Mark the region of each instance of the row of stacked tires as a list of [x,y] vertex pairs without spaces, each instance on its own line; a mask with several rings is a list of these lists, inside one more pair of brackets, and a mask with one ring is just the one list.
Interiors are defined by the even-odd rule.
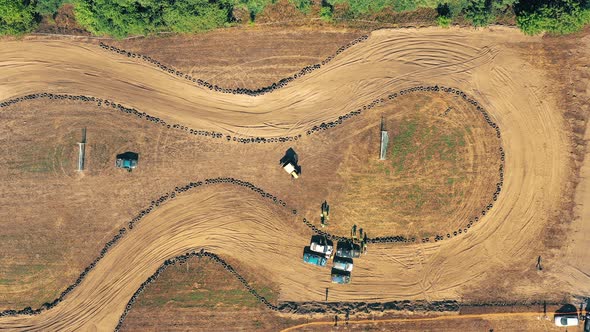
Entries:
[[193,257],[197,257],[199,258],[204,257],[208,258],[224,267],[224,268],[238,279],[249,292],[252,296],[256,297],[259,301],[269,309],[277,312],[279,308],[271,303],[264,297],[259,294],[246,280],[243,276],[242,276],[228,263],[215,254],[213,253],[207,252],[202,249],[199,251],[192,251],[183,255],[166,260],[147,280],[143,282],[133,295],[127,304],[123,312],[115,329],[115,332],[118,332],[121,328],[126,317],[140,294],[144,291],[147,286],[153,282],[170,266],[184,263],[189,259]]
[[164,71],[197,84],[201,86],[217,92],[232,94],[243,94],[253,96],[257,96],[265,94],[286,86],[291,82],[298,78],[310,73],[333,60],[335,56],[356,44],[364,41],[368,39],[368,35],[364,35],[339,48],[333,55],[329,56],[320,63],[304,67],[297,73],[291,76],[282,79],[277,82],[265,87],[254,90],[246,88],[237,88],[235,89],[225,88],[212,84],[201,79],[198,79],[164,64],[152,57],[133,52],[128,51],[100,42],[99,46],[104,49],[112,52],[132,58],[140,59],[156,66],[160,69]]
[[[244,187],[253,191],[258,194],[263,198],[266,198],[283,207],[287,206],[286,202],[256,186],[252,183],[231,177],[220,177],[216,178],[206,179],[203,181],[191,182],[184,186],[176,187],[174,191],[167,193],[152,201],[149,207],[142,211],[128,223],[129,230],[134,228],[135,224],[161,204],[167,201],[167,200],[175,198],[179,194],[185,192],[193,188],[199,187],[203,185],[226,183],[232,184]],[[297,214],[297,210],[293,209],[293,214]]]
[[[189,258],[196,257],[206,257],[221,265],[238,279],[251,294],[270,310],[285,313],[301,314],[320,313],[340,314],[382,312],[390,310],[407,310],[411,311],[420,310],[425,312],[430,311],[439,311],[446,312],[459,310],[460,306],[458,302],[454,300],[438,301],[417,301],[417,304],[410,301],[395,301],[376,303],[358,302],[346,303],[338,302],[334,303],[314,302],[284,302],[277,306],[271,303],[258,293],[249,284],[230,264],[226,262],[217,255],[213,253],[207,252],[202,249],[199,252],[193,251],[186,254],[167,260],[157,269],[155,273],[146,280],[141,285],[131,298],[125,308],[114,331],[119,332],[126,317],[139,296],[149,284],[155,281],[168,266],[185,263]],[[494,302],[492,303],[485,303],[469,304],[469,306],[506,306],[529,305],[557,305],[557,303],[535,302]]]
[[[316,226],[305,218],[303,218],[303,223],[312,230],[316,234],[324,236],[328,239],[335,241],[344,242],[349,242],[352,240],[347,237],[338,236],[325,232],[321,229]],[[415,242],[415,238],[407,239],[402,236],[389,236],[387,237],[383,237],[369,238],[366,240],[370,243],[384,243],[411,242]]]
[[[110,108],[126,113],[162,126],[165,128],[179,130],[195,135],[219,139],[225,136],[218,132],[193,129],[183,125],[177,124],[170,124],[158,117],[151,116],[144,112],[140,112],[133,108],[129,108],[113,101],[101,99],[101,98],[79,95],[44,93],[37,93],[23,96],[8,100],[0,103],[0,108],[7,107],[23,101],[32,100],[42,98],[47,98],[53,100],[69,100],[95,103],[100,107],[104,106]],[[279,143],[296,141],[303,136],[300,133],[299,135],[268,138],[260,137],[251,137],[247,138],[227,135],[224,137],[229,141],[246,144],[251,143]]]

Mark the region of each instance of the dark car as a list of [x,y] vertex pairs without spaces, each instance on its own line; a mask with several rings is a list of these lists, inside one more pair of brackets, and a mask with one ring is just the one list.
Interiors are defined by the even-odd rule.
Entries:
[[326,266],[328,260],[327,259],[323,254],[317,253],[310,250],[309,247],[305,247],[303,257],[303,261],[306,263],[323,267],[324,266]]
[[356,258],[360,257],[361,253],[361,250],[360,245],[350,242],[346,241],[342,241],[337,244],[336,256],[347,258]]
[[351,281],[351,273],[348,271],[343,271],[336,268],[332,268],[331,275],[331,279],[332,283],[345,284],[349,284]]

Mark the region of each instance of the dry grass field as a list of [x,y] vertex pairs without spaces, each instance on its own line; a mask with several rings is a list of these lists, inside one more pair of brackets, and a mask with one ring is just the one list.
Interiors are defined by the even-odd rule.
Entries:
[[[173,123],[240,136],[269,137],[303,134],[298,141],[269,144],[242,144],[188,134],[90,104],[71,101],[28,101],[2,108],[0,115],[1,177],[5,185],[0,188],[1,222],[0,307],[7,308],[36,307],[57,297],[83,270],[112,236],[151,201],[187,182],[220,176],[244,179],[285,200],[289,208],[283,209],[247,190],[228,184],[210,185],[193,189],[158,207],[120,240],[61,304],[37,316],[0,317],[0,328],[34,330],[113,329],[135,289],[168,258],[202,247],[239,264],[244,272],[272,281],[276,301],[322,301],[325,288],[330,287],[330,301],[457,300],[468,302],[561,300],[590,291],[584,265],[565,259],[587,247],[582,238],[569,241],[568,228],[580,226],[573,219],[574,190],[584,153],[582,140],[587,117],[576,108],[588,98],[586,53],[590,42],[586,34],[560,39],[521,36],[516,30],[501,28],[480,31],[431,29],[377,30],[365,41],[340,54],[330,63],[274,92],[258,97],[211,92],[140,61],[105,51],[90,43],[41,39],[4,41],[0,56],[5,75],[0,78],[0,100],[43,91],[90,95],[113,100]],[[327,271],[300,263],[300,255],[312,232],[301,223],[303,216],[318,225],[319,204],[327,199],[332,209],[328,232],[346,236],[354,223],[365,229],[371,237],[400,234],[417,238],[452,232],[474,218],[491,199],[498,178],[499,144],[507,151],[503,191],[492,209],[465,234],[434,243],[372,244],[367,255],[356,261],[352,285],[332,286]],[[292,72],[295,65],[315,63],[335,49],[323,49],[323,40],[354,37],[354,32],[330,33],[316,38],[307,51],[299,51],[296,41],[277,52],[284,61],[271,62],[272,45],[249,54],[246,47],[235,56],[247,60],[231,70],[217,57],[208,73],[201,59],[228,52],[222,33],[176,41],[180,50],[175,66],[218,85],[258,87]],[[180,314],[184,330],[201,321],[169,303],[188,301],[190,306],[222,303],[224,309],[241,295],[223,301],[201,302],[193,287],[174,288],[200,282],[172,269],[139,298],[137,315],[131,311],[129,329],[142,329],[142,316],[158,309],[157,320]],[[443,93],[413,93],[385,103],[330,130],[306,136],[305,131],[401,89],[421,84],[459,87],[482,104],[502,130],[501,141],[471,104]],[[169,60],[176,54],[164,38],[130,42],[122,47]],[[289,146],[299,152],[303,177],[292,181],[277,163]],[[114,154],[126,151],[140,152],[139,167],[131,173],[114,168]],[[87,171],[76,173],[76,143],[82,127],[88,128]],[[377,161],[379,132],[382,115],[391,137],[387,161]],[[506,328],[501,321],[483,319],[456,323],[468,330]],[[201,281],[217,288],[209,300],[235,287],[215,284],[203,274]],[[197,60],[190,57],[192,45],[208,45]],[[544,322],[522,322],[528,331],[547,327]],[[535,270],[537,256],[543,255],[544,271]],[[292,32],[303,41],[313,32]],[[269,329],[288,324],[277,320]],[[251,76],[237,73],[251,67]],[[309,54],[292,63],[295,55]],[[257,315],[253,306],[246,315]],[[200,308],[204,316],[212,308]]]
[[[298,323],[298,320],[279,317],[262,305],[242,286],[238,280],[219,265],[207,259],[198,259],[194,258],[186,263],[171,267],[154,283],[149,288],[136,304],[123,325],[122,331],[176,331],[197,330],[218,331],[239,330],[276,331]],[[272,280],[265,280],[262,271],[248,272],[236,262],[230,262],[256,289],[271,302],[275,302],[279,290],[273,288]]]

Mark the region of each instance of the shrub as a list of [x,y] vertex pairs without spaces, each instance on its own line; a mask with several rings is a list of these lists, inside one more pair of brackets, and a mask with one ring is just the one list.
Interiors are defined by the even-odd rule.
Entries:
[[51,15],[55,14],[58,10],[64,3],[68,3],[72,1],[68,0],[37,0],[36,3],[35,9],[39,14],[44,15]]
[[437,24],[442,27],[449,27],[452,21],[452,16],[451,9],[447,3],[442,4],[442,3],[437,6]]
[[324,21],[328,22],[332,22],[333,20],[333,8],[330,6],[322,6],[320,12],[320,18]]
[[493,19],[492,8],[492,0],[471,0],[470,2],[464,10],[465,18],[470,21],[474,26],[479,27],[486,26],[490,24]]
[[262,12],[267,5],[271,3],[271,0],[239,0],[241,4],[245,4],[248,9],[250,13],[251,20],[254,21],[257,15]]
[[206,0],[185,0],[181,1],[175,1],[172,5],[163,7],[163,23],[171,30],[177,32],[197,32],[209,30],[223,26],[228,20],[228,9],[220,7],[219,5],[213,4]]
[[452,19],[447,17],[442,16],[438,16],[436,20],[438,25],[442,27],[449,27],[452,22]]
[[309,14],[311,7],[312,3],[311,0],[291,0],[297,8],[300,11],[305,14]]

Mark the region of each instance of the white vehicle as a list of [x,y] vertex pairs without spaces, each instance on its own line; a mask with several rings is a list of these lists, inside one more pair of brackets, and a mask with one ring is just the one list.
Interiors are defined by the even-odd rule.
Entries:
[[344,258],[336,256],[334,259],[333,264],[333,268],[343,271],[347,271],[349,272],[353,270],[353,260],[349,258]]
[[283,165],[283,169],[288,173],[294,178],[296,179],[299,177],[299,173],[297,167],[291,163],[285,163],[287,164]]
[[579,320],[577,316],[578,315],[558,315],[560,316],[555,316],[555,325],[561,327],[574,326],[578,326],[579,324]]
[[311,250],[317,253],[322,253],[328,258],[332,256],[334,250],[333,243],[332,241],[325,238],[326,237],[315,235],[317,236],[312,236],[310,247]]

